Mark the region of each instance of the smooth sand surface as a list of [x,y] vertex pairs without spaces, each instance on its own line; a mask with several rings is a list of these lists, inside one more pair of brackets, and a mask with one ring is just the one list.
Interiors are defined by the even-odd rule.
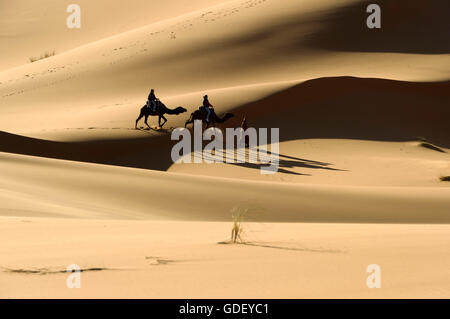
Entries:
[[[409,298],[446,298],[450,297],[449,262],[450,184],[439,179],[450,174],[450,51],[447,30],[446,2],[409,1],[406,7],[399,1],[381,1],[384,23],[381,31],[364,28],[367,2],[352,0],[204,0],[198,1],[172,0],[159,3],[144,1],[78,1],[82,10],[82,29],[70,30],[65,26],[67,1],[41,1],[39,5],[23,0],[0,4],[0,44],[3,54],[0,68],[0,297],[83,298]],[[182,125],[201,103],[207,93],[219,116],[231,111],[235,116],[218,128],[238,127],[245,115],[251,128],[280,128],[279,171],[271,175],[261,175],[262,164],[174,164],[171,159],[171,132]],[[169,116],[164,129],[157,129],[157,118],[148,119],[152,129],[144,129],[143,120],[134,129],[135,121],[151,87],[169,108],[184,106],[188,112]],[[245,211],[243,244],[219,244],[230,239],[234,210]],[[75,263],[82,267],[82,289],[67,289],[65,267]],[[368,289],[366,267],[374,263],[382,268],[382,289]],[[55,49],[56,56],[30,63],[27,59]]]
[[[248,223],[243,234],[248,241],[247,245],[218,244],[229,237],[230,223],[196,222],[160,222],[148,221],[72,220],[51,218],[1,217],[1,237],[4,243],[0,249],[2,256],[1,297],[82,298],[86,297],[129,298],[246,298],[250,296],[260,298],[447,298],[449,294],[449,225],[304,224]],[[65,267],[75,263],[81,267],[81,289],[67,289]],[[366,287],[367,265],[378,264],[381,268],[381,289],[370,289]],[[33,243],[27,237],[33,233]]]

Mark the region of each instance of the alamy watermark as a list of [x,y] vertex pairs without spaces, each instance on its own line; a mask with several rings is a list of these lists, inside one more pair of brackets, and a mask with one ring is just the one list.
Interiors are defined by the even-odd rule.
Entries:
[[[249,128],[245,130],[241,128],[227,128],[225,134],[226,140],[226,144],[224,149],[224,136],[221,130],[217,128],[210,128],[202,132],[202,122],[199,120],[195,120],[194,125],[193,149],[191,132],[187,129],[183,128],[178,128],[173,131],[171,135],[172,140],[180,141],[174,145],[171,152],[171,158],[174,163],[205,163],[209,164],[214,163],[246,163],[248,154],[248,163],[255,164],[261,164],[260,169],[262,174],[273,174],[277,172],[279,167],[279,128],[270,128],[270,143],[268,143],[268,128],[262,128],[259,129]],[[203,141],[212,141],[207,144],[203,149]],[[268,144],[270,144],[270,152],[268,149]]]
[[77,29],[81,28],[81,7],[77,4],[71,4],[67,7],[66,12],[71,14],[67,17],[66,24],[69,29],[73,29],[77,28]]
[[66,284],[68,288],[81,288],[81,267],[76,264],[72,264],[68,266],[67,265],[66,271],[71,274],[67,277],[66,281]]
[[366,272],[370,274],[366,280],[366,284],[368,288],[381,288],[381,267],[377,264],[371,264],[367,266]]
[[377,4],[371,4],[367,6],[366,11],[368,13],[372,13],[367,17],[366,21],[366,24],[369,29],[373,29],[375,28],[380,29],[381,27],[381,9],[379,5]]

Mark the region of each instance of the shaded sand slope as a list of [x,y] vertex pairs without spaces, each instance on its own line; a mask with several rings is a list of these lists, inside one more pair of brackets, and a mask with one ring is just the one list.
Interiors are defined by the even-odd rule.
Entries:
[[[77,161],[97,163],[160,170],[166,170],[172,162],[170,156],[173,143],[170,140],[170,135],[165,134],[152,136],[150,131],[148,134],[142,133],[140,139],[139,137],[103,140],[93,140],[77,142],[60,142],[31,138],[12,134],[4,132],[0,132],[0,147],[3,152],[32,155],[41,157],[56,158]],[[144,138],[142,135],[151,137]]]
[[[365,0],[349,4],[329,11],[322,21],[321,30],[311,36],[309,40],[311,45],[329,50],[364,52],[386,52],[432,54],[450,54],[450,36],[448,32],[450,25],[447,13],[450,9],[450,3],[445,0],[435,0],[426,2],[419,0],[411,0],[406,2],[401,0],[382,0],[374,2]],[[381,28],[374,30],[360,27],[365,25],[367,16],[359,14],[365,11],[368,5],[374,3],[380,6],[382,23]]]
[[225,178],[203,177],[180,174],[70,162],[2,153],[0,165],[3,173],[1,192],[2,215],[12,216],[58,216],[65,217],[164,219],[212,221],[227,221],[230,217],[230,210],[234,207],[252,208],[253,212],[247,218],[251,221],[303,222],[312,221],[328,222],[431,223],[450,223],[448,211],[450,203],[450,187],[411,187],[407,188],[389,187],[362,187],[294,184],[288,183],[268,183]]
[[310,80],[288,89],[265,98],[240,107],[232,111],[240,118],[247,116],[253,127],[279,127],[281,140],[290,140],[302,138],[337,138],[394,141],[402,141],[415,140],[419,137],[427,138],[444,147],[450,148],[450,136],[448,119],[450,118],[450,82],[430,83],[416,83],[379,79],[367,79],[344,77],[338,78],[326,78]]

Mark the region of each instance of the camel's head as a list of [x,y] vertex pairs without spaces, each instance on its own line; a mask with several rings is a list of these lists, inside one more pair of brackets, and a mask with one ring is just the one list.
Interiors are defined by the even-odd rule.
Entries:
[[188,110],[183,107],[180,106],[175,109],[177,113],[177,114],[181,114],[187,112],[187,111]]

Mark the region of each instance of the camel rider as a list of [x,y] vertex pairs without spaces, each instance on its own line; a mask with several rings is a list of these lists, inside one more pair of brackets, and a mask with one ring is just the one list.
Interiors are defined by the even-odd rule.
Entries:
[[152,111],[155,112],[156,110],[157,102],[156,104],[157,99],[154,92],[154,89],[151,89],[151,90],[148,97],[147,106],[152,108]]
[[211,112],[212,114],[213,109],[213,105],[211,105],[208,99],[208,95],[206,95],[202,98],[204,98],[203,103],[203,107],[207,114],[206,118],[206,122],[209,123],[209,119]]

